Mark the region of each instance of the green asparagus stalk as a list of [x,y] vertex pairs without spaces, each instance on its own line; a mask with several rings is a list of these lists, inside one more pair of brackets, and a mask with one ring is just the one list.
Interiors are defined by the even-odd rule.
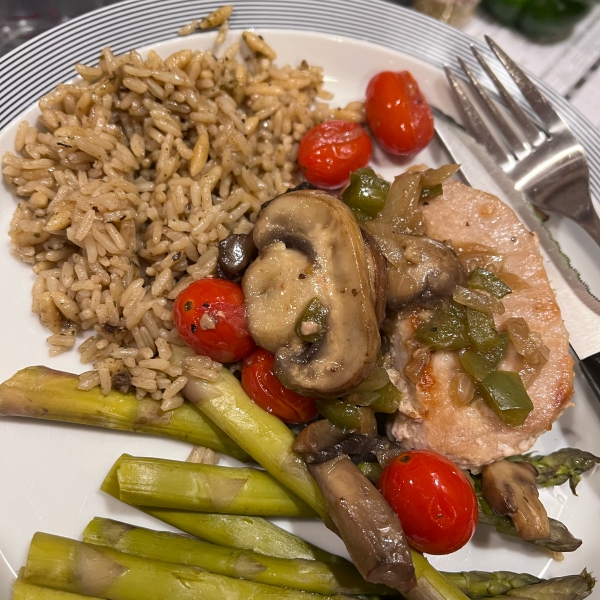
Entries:
[[112,548],[118,551],[154,560],[200,567],[208,572],[231,577],[236,577],[267,584],[327,595],[338,594],[380,594],[389,595],[397,593],[385,586],[366,583],[351,563],[333,565],[300,559],[284,559],[265,556],[257,553],[214,545],[181,535],[136,527],[115,521],[96,517],[88,525],[84,531],[83,538],[85,542]]
[[[574,537],[564,524],[557,520],[549,517],[550,529],[550,537],[534,540],[523,540],[532,544],[543,547],[555,552],[573,552],[581,546],[582,540]],[[481,509],[483,499],[478,498],[480,508],[478,516],[480,524],[492,525],[498,533],[515,537],[519,537],[510,518],[505,516],[501,517],[494,514],[488,506],[486,511]]]
[[[277,480],[301,498],[321,516],[329,528],[336,531],[330,520],[325,502],[321,493],[302,459],[290,449],[295,437],[280,420],[259,407],[246,395],[238,381],[229,371],[223,369],[217,382],[209,383],[190,377],[184,391],[185,396],[246,451]],[[434,569],[420,553],[412,551],[412,555],[419,586],[406,595],[411,600],[465,600],[465,596]]]
[[261,408],[248,397],[237,380],[226,368],[219,373],[219,379],[212,384],[189,376],[184,392],[185,396],[191,401],[212,421],[236,442],[276,479],[312,507],[329,526],[333,527],[330,522],[326,505],[318,486],[310,474],[303,459],[291,449],[295,437],[287,426],[279,419]]
[[[345,559],[327,552],[259,517],[198,513],[173,509],[137,506],[138,509],[180,530],[211,543],[232,548],[248,550],[270,556],[289,559],[298,558],[329,563],[348,563]],[[102,491],[117,499],[120,499],[117,473],[122,461],[129,456],[124,454],[113,466],[101,486]]]
[[25,580],[29,583],[89,596],[98,596],[112,600],[164,600],[171,597],[180,600],[212,600],[219,598],[230,600],[260,600],[267,598],[274,600],[351,600],[348,596],[340,595],[323,596],[210,573],[199,568],[144,559],[108,548],[97,546],[42,533],[35,533],[31,544],[24,573]]
[[246,462],[250,460],[248,454],[244,451],[197,409],[188,403],[172,411],[162,412],[158,403],[152,400],[137,400],[134,394],[124,394],[113,390],[105,397],[97,387],[87,391],[77,390],[78,377],[72,374],[53,370],[42,366],[33,366],[21,370],[0,385],[0,416],[11,416],[28,417],[96,426],[119,430],[146,433],[182,440],[207,447]]
[[561,485],[568,480],[572,493],[576,495],[576,488],[581,479],[581,474],[586,472],[600,462],[600,458],[588,452],[573,448],[564,448],[546,455],[534,455],[533,453],[511,457],[507,460],[516,461],[525,461],[531,463],[539,471],[535,482],[542,487]]
[[501,571],[495,572],[472,571],[456,573],[443,572],[443,575],[465,593],[470,598],[474,599],[492,597],[507,593],[509,590],[520,588],[527,585],[536,584],[543,580],[532,575]]
[[[483,496],[481,480],[481,475],[471,475],[478,504],[478,523],[494,527],[498,533],[515,537],[519,537],[511,519],[507,516],[499,516],[494,513],[488,503]],[[522,540],[524,541],[557,552],[570,552],[574,551],[581,546],[582,542],[580,539],[574,537],[564,524],[557,520],[549,517],[550,533],[549,537],[535,540]]]
[[25,582],[20,574],[13,584],[12,600],[100,600],[100,599],[62,591],[30,584]]
[[235,468],[151,458],[123,457],[117,473],[121,500],[130,504],[195,511],[243,515],[282,517],[317,517],[316,513],[304,502],[280,484],[265,471],[249,468]]
[[579,600],[589,596],[595,584],[595,580],[585,569],[581,574],[544,580],[527,574],[521,574],[510,572],[483,572],[479,571],[456,573],[444,573],[444,576],[462,590],[471,599],[490,598],[529,598],[543,600]]

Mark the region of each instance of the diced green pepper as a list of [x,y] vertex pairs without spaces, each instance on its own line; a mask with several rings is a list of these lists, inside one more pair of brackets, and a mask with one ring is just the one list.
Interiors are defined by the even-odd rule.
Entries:
[[497,334],[498,340],[498,344],[485,353],[477,352],[473,350],[465,350],[458,356],[463,367],[467,372],[476,382],[480,382],[497,367],[499,363],[505,355],[509,339],[508,332],[504,332]]
[[442,184],[439,184],[428,187],[424,187],[421,191],[420,198],[423,199],[427,199],[437,197],[443,195],[443,188]]
[[476,268],[469,274],[467,282],[469,287],[476,289],[485,291],[497,298],[502,298],[512,292],[511,288],[497,276],[488,270],[481,268]]
[[495,329],[493,317],[476,309],[467,308],[466,312],[469,335],[478,351],[482,352],[486,352],[501,343],[500,337]]
[[498,334],[500,339],[500,343],[496,346],[487,351],[484,356],[493,366],[494,370],[505,356],[510,338],[508,331],[503,332]]
[[415,334],[416,339],[436,349],[458,349],[470,346],[472,342],[469,336],[465,309],[452,302],[447,308],[443,308],[437,309],[430,320],[418,328]]
[[355,392],[345,396],[345,400],[353,404],[361,406],[367,406],[375,412],[390,413],[395,412],[398,408],[399,403],[402,397],[402,393],[394,386],[390,380],[380,389],[371,391]]
[[494,365],[483,355],[471,350],[466,350],[458,356],[463,367],[467,372],[476,382],[480,382],[486,378],[494,369]]
[[298,337],[304,341],[311,343],[316,343],[321,339],[324,334],[324,329],[328,311],[323,305],[318,298],[313,298],[308,305],[298,320],[295,330]]
[[360,462],[358,465],[359,470],[375,485],[376,485],[384,469],[376,462]]
[[510,426],[522,426],[528,415],[533,409],[533,405],[529,396],[518,373],[503,371],[494,371],[484,378],[480,385],[484,399],[504,423]]
[[334,425],[342,429],[358,430],[363,428],[368,421],[373,419],[373,411],[369,408],[356,406],[343,400],[317,400],[316,405],[320,414]]
[[391,183],[379,178],[371,168],[362,168],[351,174],[349,184],[342,194],[342,199],[353,211],[359,220],[368,220],[377,216],[385,206],[386,199]]

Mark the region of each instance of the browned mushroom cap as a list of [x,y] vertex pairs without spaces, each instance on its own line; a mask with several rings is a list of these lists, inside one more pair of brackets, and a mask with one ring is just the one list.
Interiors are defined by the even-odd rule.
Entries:
[[358,571],[368,582],[385,584],[403,593],[408,592],[416,583],[414,567],[408,545],[399,519],[380,493],[360,471],[348,456],[341,455],[325,463],[308,465],[309,470],[315,478],[329,509],[331,518],[338,530]]
[[[334,398],[355,387],[367,377],[375,364],[380,344],[378,325],[373,303],[365,247],[360,229],[350,209],[341,201],[321,191],[299,191],[278,197],[262,210],[253,231],[254,241],[260,255],[246,271],[242,282],[246,305],[248,330],[258,345],[276,354],[275,371],[286,387],[306,395],[324,398]],[[324,322],[318,327],[322,335],[315,343],[306,343],[296,334],[296,326],[307,307],[316,298],[325,310]]]
[[398,310],[415,300],[428,297],[451,296],[457,285],[464,281],[464,273],[456,255],[453,250],[441,242],[425,237],[394,233],[386,223],[372,222],[365,225],[377,241],[388,263],[388,281],[387,304],[390,309]]
[[537,470],[530,463],[501,460],[484,467],[482,471],[482,483],[483,495],[493,511],[499,515],[508,515],[512,520],[519,537],[526,540],[534,540],[546,538],[550,535],[550,524],[545,508],[539,499],[539,495],[536,483]]

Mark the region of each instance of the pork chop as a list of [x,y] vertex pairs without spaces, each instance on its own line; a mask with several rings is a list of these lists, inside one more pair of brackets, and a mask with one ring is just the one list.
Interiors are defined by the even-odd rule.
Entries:
[[[452,400],[450,387],[453,376],[461,370],[456,351],[437,351],[431,355],[431,360],[415,384],[403,377],[401,384],[406,397],[388,428],[391,437],[411,449],[433,449],[445,455],[462,467],[475,469],[505,457],[527,451],[541,434],[548,430],[567,405],[572,394],[573,362],[569,354],[568,338],[555,297],[543,266],[536,234],[528,231],[510,208],[494,196],[449,180],[444,185],[444,195],[430,200],[422,207],[427,236],[442,241],[447,241],[455,248],[484,246],[492,249],[494,255],[502,260],[500,274],[510,274],[508,278],[525,284],[515,286],[512,293],[503,298],[506,313],[495,317],[497,330],[501,330],[503,322],[510,317],[524,318],[532,332],[538,332],[550,351],[548,360],[528,390],[534,407],[522,426],[514,427],[504,424],[481,398],[476,397],[471,403],[461,405]],[[407,342],[414,331],[414,318],[405,315],[398,317],[392,337],[392,357],[396,368],[401,374],[409,355]],[[514,352],[500,365],[501,369],[514,370]]]

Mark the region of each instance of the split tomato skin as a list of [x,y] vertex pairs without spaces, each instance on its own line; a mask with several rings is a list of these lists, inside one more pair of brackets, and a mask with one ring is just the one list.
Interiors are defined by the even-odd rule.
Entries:
[[410,545],[421,552],[438,555],[451,553],[461,548],[471,539],[478,521],[478,505],[472,486],[462,471],[448,459],[438,453],[427,450],[406,451],[394,459],[383,472],[378,482],[377,486],[400,520]]
[[374,76],[370,81],[367,88],[365,105],[367,122],[375,139],[389,153],[402,156],[413,156],[426,147],[434,136],[434,125],[431,110],[412,75],[407,71],[396,72],[384,71]]
[[330,120],[322,123],[309,130],[301,140],[298,151],[298,163],[306,180],[319,188],[332,189],[345,185],[349,180],[350,173],[367,165],[371,157],[372,151],[372,142],[367,132],[359,125],[350,121],[336,120]]
[[316,416],[317,410],[314,399],[300,395],[284,387],[274,373],[273,367],[275,359],[274,355],[262,349],[258,349],[244,360],[241,375],[242,386],[247,394],[262,408],[287,423],[293,424],[304,423]]
[[173,311],[175,324],[182,340],[198,354],[208,356],[213,360],[225,363],[235,362],[244,358],[257,349],[246,327],[244,300],[241,285],[222,279],[207,278],[196,281],[178,295],[174,303]]

